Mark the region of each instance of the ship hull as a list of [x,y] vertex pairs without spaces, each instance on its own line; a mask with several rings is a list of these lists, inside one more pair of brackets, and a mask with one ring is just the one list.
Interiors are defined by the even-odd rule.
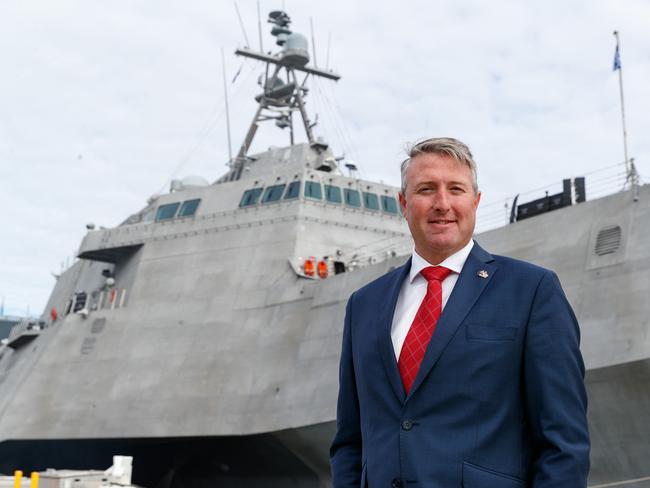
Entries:
[[[335,428],[335,421],[271,433],[245,436],[223,436],[176,438],[33,440],[7,441],[0,443],[0,472],[9,473],[18,468],[26,472],[48,468],[105,469],[115,454],[134,456],[134,483],[147,487],[166,488],[189,487],[324,487],[330,484],[328,450]],[[592,441],[590,487],[621,482],[627,488],[650,488],[650,424],[645,421],[650,410],[650,359],[586,371],[586,381],[589,398],[589,425]]]

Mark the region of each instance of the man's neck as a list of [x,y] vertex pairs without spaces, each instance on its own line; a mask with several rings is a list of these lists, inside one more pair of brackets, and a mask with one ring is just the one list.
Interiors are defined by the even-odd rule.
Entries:
[[[470,244],[473,244],[473,240],[471,239],[461,247],[451,252],[446,253],[442,254],[437,254],[425,251],[430,251],[425,248],[424,252],[416,247],[415,247],[414,251],[423,259],[427,261],[430,265],[437,266],[442,264],[446,260],[455,255],[464,251]],[[470,246],[470,248],[474,246]]]

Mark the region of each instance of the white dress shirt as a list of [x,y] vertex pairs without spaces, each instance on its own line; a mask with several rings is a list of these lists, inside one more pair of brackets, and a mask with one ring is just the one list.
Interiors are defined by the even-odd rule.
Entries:
[[393,318],[391,333],[391,337],[396,358],[399,360],[401,349],[418,309],[426,294],[428,282],[420,273],[422,269],[431,266],[443,266],[453,271],[442,282],[442,311],[456,283],[459,275],[474,244],[472,239],[467,245],[438,264],[434,265],[428,262],[413,250],[411,267],[409,275],[402,283]]

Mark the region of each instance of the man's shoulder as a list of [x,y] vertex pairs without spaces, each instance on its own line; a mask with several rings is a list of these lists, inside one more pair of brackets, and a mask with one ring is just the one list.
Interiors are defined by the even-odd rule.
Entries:
[[547,276],[555,276],[555,273],[551,270],[530,262],[506,256],[491,254],[494,259],[494,263],[500,271],[502,271],[510,277],[519,276],[532,280],[538,281]]

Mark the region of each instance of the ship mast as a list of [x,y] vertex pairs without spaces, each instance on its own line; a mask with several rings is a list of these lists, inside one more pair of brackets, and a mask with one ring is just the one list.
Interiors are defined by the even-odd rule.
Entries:
[[[258,106],[243,142],[235,158],[231,162],[231,170],[227,177],[227,181],[232,181],[240,178],[247,159],[247,154],[258,128],[260,122],[271,120],[280,128],[289,129],[290,143],[294,145],[294,135],[293,112],[299,112],[307,138],[311,146],[318,150],[327,148],[324,144],[315,139],[312,129],[314,125],[310,122],[306,109],[304,99],[307,93],[306,82],[310,75],[337,81],[341,76],[332,72],[308,66],[309,56],[307,39],[301,34],[292,32],[289,28],[291,19],[283,10],[270,11],[268,22],[274,24],[271,33],[276,39],[276,44],[283,49],[276,55],[246,48],[237,49],[234,54],[265,62],[266,68],[262,82],[263,92],[255,97]],[[301,84],[298,80],[297,73],[306,73]]]

